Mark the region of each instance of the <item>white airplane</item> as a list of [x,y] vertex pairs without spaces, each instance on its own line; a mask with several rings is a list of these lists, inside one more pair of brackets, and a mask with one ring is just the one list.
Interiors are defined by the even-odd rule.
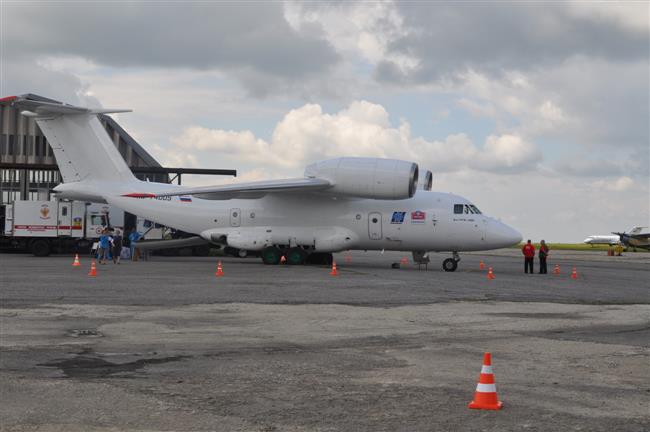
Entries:
[[611,235],[592,235],[587,237],[583,242],[584,243],[592,245],[600,244],[617,245],[621,243],[621,234],[626,234],[629,236],[639,235],[644,227],[635,226],[627,233],[614,233]]
[[[415,260],[428,260],[427,252],[451,252],[453,257],[443,260],[444,271],[455,271],[460,259],[458,252],[496,249],[518,244],[522,238],[520,233],[503,223],[481,213],[477,207],[461,196],[418,189],[418,164],[390,159],[346,157],[322,161],[308,166],[301,178],[201,187],[190,187],[141,181],[135,178],[96,117],[98,113],[128,112],[130,110],[91,109],[31,100],[25,95],[0,99],[21,108],[23,115],[34,117],[53,150],[64,182],[54,189],[60,198],[108,203],[161,224],[197,235],[189,239],[173,240],[187,245],[210,242],[246,251],[260,251],[264,264],[278,264],[284,254],[288,264],[332,263],[332,252],[348,250],[379,250],[412,251]],[[431,174],[427,171],[422,187],[430,190]]]

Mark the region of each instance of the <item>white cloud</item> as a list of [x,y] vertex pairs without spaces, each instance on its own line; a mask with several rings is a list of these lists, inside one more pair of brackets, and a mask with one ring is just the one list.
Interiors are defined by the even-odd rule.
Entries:
[[[510,172],[533,169],[541,159],[541,153],[533,144],[514,134],[493,135],[488,137],[483,147],[479,148],[464,134],[454,134],[441,141],[412,136],[410,125],[404,119],[397,128],[390,124],[389,114],[383,106],[365,101],[354,101],[346,108],[334,114],[324,113],[320,105],[308,104],[288,112],[276,126],[269,141],[262,139],[249,130],[231,131],[194,126],[186,128],[182,134],[171,139],[176,148],[187,152],[194,151],[206,156],[231,157],[243,162],[281,169],[291,169],[295,171],[317,160],[342,156],[387,157],[418,161],[424,168],[447,172],[470,168],[481,171]],[[207,161],[206,157],[201,156],[200,161]]]
[[620,192],[625,191],[631,189],[634,185],[634,180],[627,176],[623,176],[614,179],[600,180],[595,181],[591,184],[594,189],[599,190],[606,189],[604,190],[615,192]]

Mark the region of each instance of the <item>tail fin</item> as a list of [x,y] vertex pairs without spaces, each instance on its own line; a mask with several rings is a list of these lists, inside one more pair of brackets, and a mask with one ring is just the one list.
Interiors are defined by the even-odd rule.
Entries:
[[24,110],[22,114],[29,117],[33,117],[52,148],[64,183],[92,180],[129,181],[136,179],[98,119],[96,114],[103,113],[127,112],[131,110],[113,110],[99,109],[95,110],[68,105],[29,99],[24,96],[11,97],[0,99],[0,102],[9,102]]

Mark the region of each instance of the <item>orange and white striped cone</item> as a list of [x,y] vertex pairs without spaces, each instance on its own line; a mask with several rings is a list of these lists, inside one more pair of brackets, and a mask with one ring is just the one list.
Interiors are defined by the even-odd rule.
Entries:
[[483,364],[473,401],[467,406],[472,409],[493,410],[500,410],[504,406],[502,402],[498,400],[495,382],[491,364],[491,354],[485,351],[484,355]]
[[72,265],[73,267],[77,267],[81,266],[80,260],[79,259],[79,255],[77,254],[75,254],[75,257]]
[[572,269],[571,278],[573,279],[577,279],[578,277],[576,267],[573,267]]
[[215,276],[220,277],[224,275],[223,269],[222,266],[221,261],[218,261],[217,269],[215,275]]
[[332,268],[330,274],[332,276],[338,276],[337,268],[336,263],[337,262],[333,262],[332,264]]
[[491,280],[495,279],[495,278],[492,267],[489,267],[487,275],[487,279]]
[[557,275],[559,275],[561,272],[559,264],[556,264],[554,268],[554,269],[553,273]]
[[96,263],[94,259],[93,259],[91,263],[91,268],[89,274],[88,272],[88,276],[92,277],[96,277],[97,276],[97,272]]
[[484,260],[480,260],[479,266],[480,270],[484,270],[485,266],[484,262],[482,261]]

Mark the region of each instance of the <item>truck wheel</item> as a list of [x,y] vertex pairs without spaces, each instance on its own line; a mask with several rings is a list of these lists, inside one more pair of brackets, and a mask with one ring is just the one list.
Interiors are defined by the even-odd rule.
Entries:
[[30,248],[31,253],[35,256],[40,257],[45,257],[50,255],[51,250],[49,242],[46,240],[36,240],[31,243]]
[[279,248],[271,246],[266,248],[262,251],[262,259],[264,263],[268,265],[276,265],[280,263],[281,256],[281,252]]

